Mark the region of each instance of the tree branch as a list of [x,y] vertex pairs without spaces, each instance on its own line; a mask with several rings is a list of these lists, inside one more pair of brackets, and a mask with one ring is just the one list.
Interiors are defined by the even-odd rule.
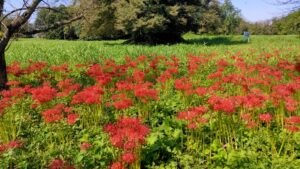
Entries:
[[[26,23],[31,16],[32,14],[36,9],[39,4],[42,0],[33,0],[31,4],[22,15],[16,17],[11,23],[6,26],[7,28],[0,42],[0,51],[5,51],[5,49],[10,39],[15,32],[18,31],[21,26]],[[1,11],[1,7],[2,3],[1,3],[2,1],[4,5],[4,0],[0,1],[0,9]],[[2,10],[3,12],[3,8],[2,6]]]
[[39,29],[36,29],[24,32],[19,32],[22,34],[27,35],[31,35],[39,33],[46,32],[50,30],[55,29],[60,27],[71,23],[75,21],[79,20],[83,18],[83,15],[78,15],[80,16],[77,16],[69,20],[61,21],[62,22],[57,22],[47,27]]
[[[29,8],[27,7],[25,8],[19,8],[11,11],[3,16],[0,21],[1,22],[10,15],[11,15],[16,12],[26,10]],[[38,7],[35,9],[46,9],[51,10],[58,13],[62,13],[65,14],[65,13],[61,11],[54,8],[48,7]]]

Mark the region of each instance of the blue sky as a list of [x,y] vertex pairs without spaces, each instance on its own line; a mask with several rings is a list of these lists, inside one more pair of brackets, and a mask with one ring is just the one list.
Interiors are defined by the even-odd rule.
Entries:
[[[243,17],[244,18],[248,21],[252,22],[261,21],[273,18],[274,17],[279,17],[287,14],[287,7],[283,7],[275,5],[274,4],[275,0],[231,0],[233,4],[236,8],[240,9]],[[18,7],[21,3],[22,5],[22,0],[7,0],[8,4],[5,9],[10,9],[14,8],[12,6]],[[63,2],[65,3],[69,1],[70,0],[59,0],[59,2]],[[55,2],[55,0],[47,0],[45,1],[51,2]]]
[[232,0],[233,5],[237,8],[240,9],[243,17],[244,18],[248,21],[254,22],[259,21],[261,21],[273,18],[274,17],[279,17],[287,14],[288,8],[286,5],[285,7],[281,6],[275,5],[275,0]]

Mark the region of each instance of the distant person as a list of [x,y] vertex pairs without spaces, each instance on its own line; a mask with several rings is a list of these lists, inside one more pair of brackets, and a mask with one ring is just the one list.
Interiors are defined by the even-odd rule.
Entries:
[[244,41],[248,43],[250,42],[250,33],[248,31],[244,31],[243,36],[244,34]]

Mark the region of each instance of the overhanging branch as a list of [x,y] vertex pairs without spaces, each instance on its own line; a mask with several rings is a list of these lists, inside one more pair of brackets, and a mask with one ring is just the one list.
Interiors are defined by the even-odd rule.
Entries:
[[60,27],[71,23],[75,21],[79,20],[83,18],[83,15],[78,15],[80,16],[77,16],[69,20],[68,20],[57,22],[47,27],[39,29],[36,29],[24,32],[19,32],[22,34],[27,35],[31,35],[39,33],[46,32],[50,30],[55,29]]
[[[4,21],[5,19],[6,18],[11,15],[17,12],[26,10],[29,8],[27,7],[23,8],[21,8],[15,9],[7,13],[1,18],[0,22]],[[38,7],[35,9],[47,9],[58,13],[62,13],[65,14],[65,13],[57,9],[49,7]]]

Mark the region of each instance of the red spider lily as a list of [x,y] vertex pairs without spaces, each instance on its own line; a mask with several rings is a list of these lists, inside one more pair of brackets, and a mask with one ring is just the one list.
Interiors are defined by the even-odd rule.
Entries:
[[120,110],[125,109],[131,106],[132,106],[132,100],[130,99],[121,99],[123,100],[115,101],[112,105],[118,110]]
[[200,117],[208,111],[206,107],[202,106],[199,106],[197,107],[192,108],[188,111],[180,112],[177,117],[180,120],[186,120],[188,121],[188,125],[187,128],[192,129],[194,129],[198,127],[198,124],[202,124],[207,123],[208,120],[202,117]]
[[64,106],[65,105],[59,104],[54,107],[54,108],[46,110],[47,111],[42,112],[42,115],[46,123],[50,123],[58,121],[62,119],[63,117],[63,111],[62,113]]
[[11,86],[17,86],[21,84],[19,81],[8,81],[6,84],[6,85]]
[[87,72],[88,75],[93,78],[101,85],[105,85],[109,83],[110,81],[111,83],[112,78],[110,74],[104,72],[102,67],[98,64],[95,64],[89,68]]
[[7,73],[10,74],[14,75],[14,76],[18,77],[24,74],[24,70],[22,69],[20,65],[22,64],[19,62],[13,62],[11,65],[7,66]]
[[11,141],[6,144],[0,144],[0,153],[5,151],[9,149],[12,149],[19,148],[23,146],[23,142],[19,140],[13,140],[15,141]]
[[284,84],[279,84],[281,85],[273,86],[272,89],[272,96],[278,98],[283,98],[288,97],[294,93],[296,91],[292,88],[291,87],[291,86]]
[[195,89],[194,92],[196,94],[199,96],[205,96],[203,95],[207,94],[207,88],[203,87],[199,87]]
[[134,70],[133,75],[133,80],[138,83],[142,83],[143,82],[145,77],[145,73],[143,71],[139,70]]
[[198,69],[201,64],[208,61],[207,59],[202,56],[197,56],[189,55],[188,58],[188,67],[189,75],[194,75]]
[[47,63],[43,62],[34,62],[36,63],[31,63],[28,67],[24,69],[24,73],[28,74],[36,72],[41,72],[47,65]]
[[122,90],[127,91],[129,91],[133,89],[134,87],[134,86],[131,82],[125,81],[118,81],[120,82],[116,82],[116,86],[117,90],[122,91]]
[[222,82],[218,81],[216,82],[211,86],[209,87],[209,91],[213,91],[211,92],[219,90],[223,90],[225,89],[221,88]]
[[255,93],[251,93],[249,94],[245,96],[244,95],[243,101],[243,105],[247,108],[259,108],[263,106],[263,103],[269,98],[266,95],[258,93],[254,94]]
[[291,97],[287,97],[283,100],[285,100],[285,107],[288,111],[293,112],[291,111],[296,111],[297,109],[298,102],[294,99]]
[[159,82],[163,83],[165,82],[173,77],[173,75],[178,73],[178,68],[174,67],[168,69],[167,70],[160,74],[160,76],[156,79],[158,83]]
[[114,100],[114,101],[111,105],[115,107],[116,109],[120,110],[125,109],[129,107],[133,104],[131,99],[127,98],[126,94],[122,93],[120,94],[118,94],[112,95],[112,100]]
[[99,86],[92,86],[84,89],[80,92],[73,96],[73,100],[72,98],[71,104],[78,104],[82,103],[91,104],[99,104],[100,102],[101,95],[105,93],[104,92],[103,89]]
[[150,63],[150,67],[154,70],[157,70],[157,68],[159,64],[160,60],[166,60],[168,59],[164,56],[157,56],[153,58]]
[[141,124],[140,120],[136,118],[130,118],[122,117],[114,124],[109,124],[105,126],[104,131],[106,131],[110,136],[110,140],[113,145],[119,148],[125,149],[125,144],[128,143],[135,146],[132,148],[135,148],[140,145],[144,143],[145,139],[145,138],[149,133],[149,128]]
[[125,169],[125,168],[121,162],[114,162],[110,167],[110,169]]
[[68,114],[67,117],[67,123],[70,125],[75,124],[78,119],[79,119],[79,115],[77,114],[73,114],[75,113],[71,114]]
[[66,74],[69,70],[68,69],[68,64],[61,64],[63,65],[55,66],[51,66],[51,70],[55,72],[66,72]]
[[300,116],[292,116],[290,117],[285,119],[285,122],[289,124],[300,124]]
[[19,148],[23,146],[23,143],[19,140],[15,140],[13,141],[9,141],[11,142],[7,143],[6,147],[9,148],[13,148],[11,149],[15,148]]
[[139,98],[144,102],[147,102],[149,98],[150,99],[157,100],[158,98],[158,91],[155,89],[151,89],[148,87],[152,86],[152,83],[148,83],[150,82],[146,83],[140,84],[135,85],[133,91],[134,89],[134,95]]
[[32,95],[32,99],[36,101],[41,104],[42,103],[44,103],[50,101],[54,98],[55,98],[57,94],[57,90],[51,87],[48,83],[44,83],[41,87],[33,88],[30,90],[30,92]]
[[242,117],[240,118],[246,121],[247,121],[251,120],[252,115],[250,113],[247,113],[243,114],[239,117]]
[[194,119],[199,116],[201,116],[207,112],[208,111],[206,107],[202,106],[198,106],[198,107],[191,108],[189,111],[181,112],[178,114],[177,118],[181,120],[188,120],[190,121]]
[[129,152],[125,153],[124,153],[121,158],[122,158],[123,161],[129,164],[133,163],[136,159],[135,155],[133,153]]
[[135,68],[137,66],[137,62],[132,60],[133,59],[129,56],[127,56],[125,57],[126,63],[126,65],[129,67]]
[[251,129],[258,126],[258,124],[254,121],[248,121],[247,124],[246,128],[247,127],[249,129]]
[[269,123],[272,119],[272,115],[268,113],[264,114],[260,114],[259,116],[259,119],[263,122]]
[[69,113],[71,113],[73,110],[73,108],[71,107],[64,107],[64,112]]
[[191,90],[193,86],[191,82],[190,83],[189,79],[182,77],[184,78],[176,79],[174,83],[175,89],[184,91]]
[[226,60],[222,59],[221,58],[218,62],[217,60],[217,66],[222,67],[226,67],[230,65]]
[[49,166],[49,169],[64,169],[64,161],[60,159],[56,159],[52,161]]
[[140,63],[141,62],[147,61],[148,57],[144,55],[141,55],[137,57],[137,59]]
[[[294,71],[296,67],[294,64],[288,61],[284,60],[280,60],[277,65],[277,67],[282,69]],[[300,64],[299,65],[300,67]]]
[[78,68],[83,68],[87,66],[86,64],[76,64],[75,67]]
[[294,133],[299,131],[300,130],[299,127],[295,126],[285,126],[285,127],[289,132]]
[[0,153],[6,151],[7,150],[7,146],[2,144],[0,144]]
[[208,119],[201,117],[197,119],[197,122],[203,124],[208,122]]
[[4,111],[4,109],[10,106],[11,106],[12,102],[11,104],[11,99],[9,98],[4,98],[0,99],[0,115],[2,115]]
[[1,92],[1,95],[5,98],[14,98],[12,97],[19,98],[23,98],[24,94],[25,94],[25,90],[24,88],[16,87],[17,88],[12,88],[9,90],[5,90]]
[[189,123],[187,127],[189,129],[193,129],[197,128],[197,124],[193,122],[191,123]]
[[58,93],[58,96],[65,96],[69,95],[72,91],[78,91],[80,88],[80,84],[76,84],[78,83],[74,84],[73,81],[75,80],[71,79],[66,79],[64,80],[63,80],[57,83],[57,87],[61,90],[62,90],[62,93]]
[[300,72],[300,62],[297,62],[295,65],[295,70],[299,72]]
[[87,142],[83,142],[80,146],[80,150],[86,151],[88,149],[92,146],[91,144]]
[[215,111],[221,111],[225,112],[229,114],[233,113],[235,110],[235,106],[234,101],[228,98],[223,98],[213,95],[213,97],[212,95],[208,101],[208,103],[212,106]]
[[218,70],[214,73],[209,74],[207,78],[210,79],[214,79],[223,77],[222,76],[222,74],[224,69],[222,68],[218,68]]

